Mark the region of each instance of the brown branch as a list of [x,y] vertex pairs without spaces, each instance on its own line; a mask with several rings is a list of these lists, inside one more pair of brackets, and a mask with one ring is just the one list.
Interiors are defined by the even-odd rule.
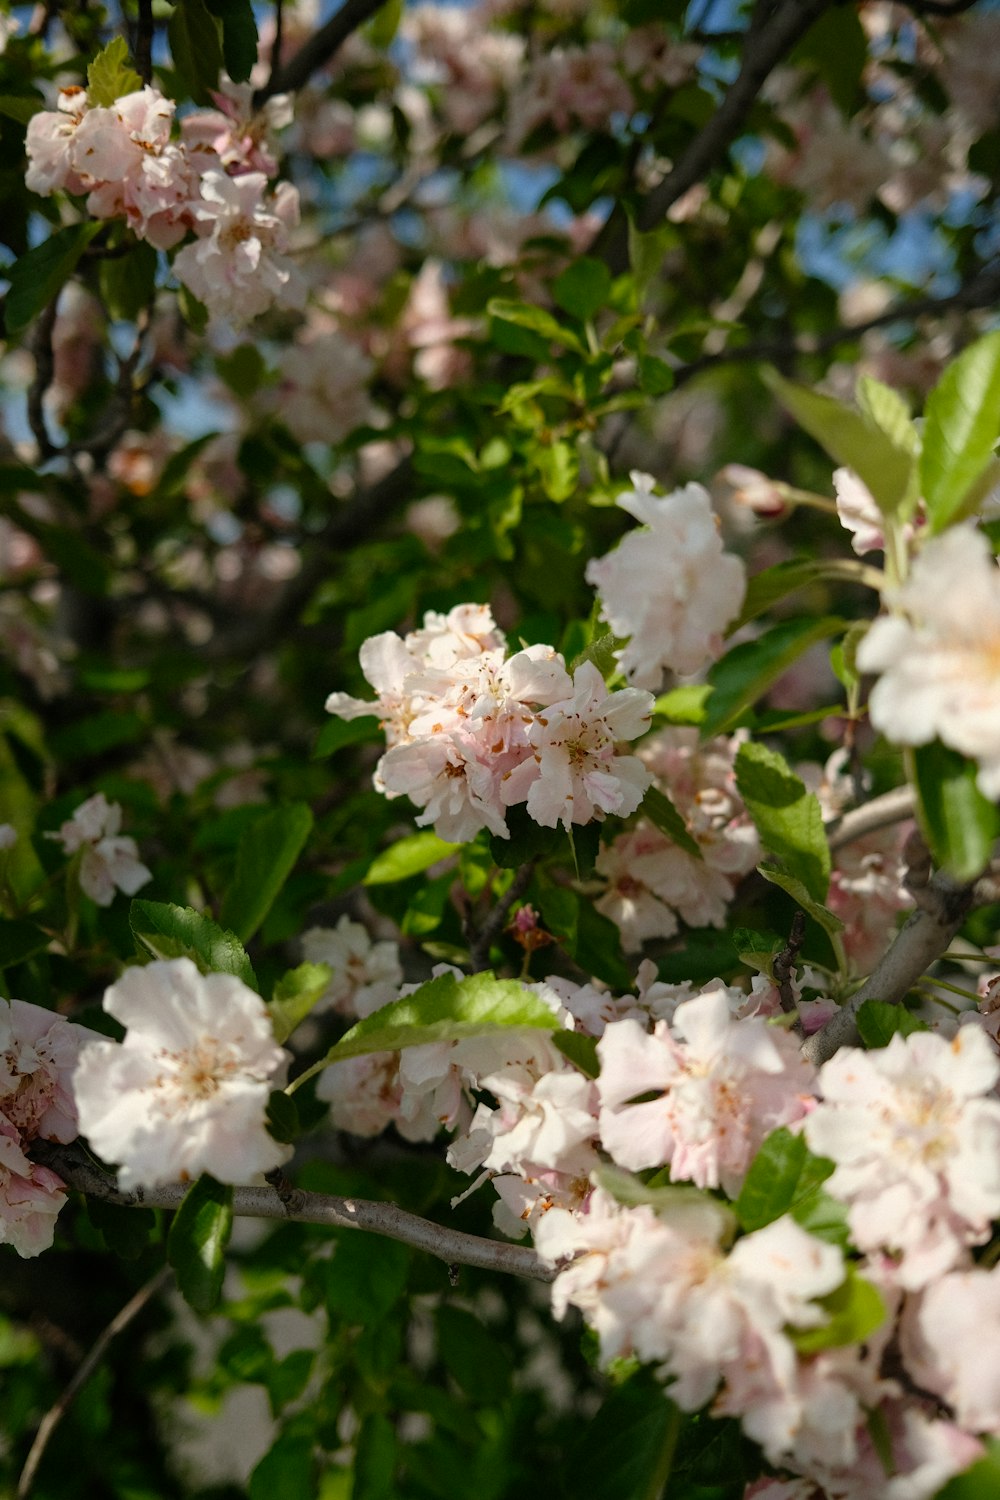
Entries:
[[134,1320],[152,1298],[167,1285],[172,1275],[171,1267],[165,1265],[153,1275],[118,1312],[101,1333],[54,1404],[46,1413],[39,1426],[19,1479],[17,1490],[17,1500],[25,1500],[31,1489],[40,1463],[53,1432],[83,1386],[100,1363],[112,1341]]
[[152,59],[152,49],[154,29],[155,25],[152,0],[138,0],[138,20],[134,51],[135,67],[145,85],[150,84],[153,76]]
[[57,314],[58,294],[44,309],[37,322],[32,341],[32,351],[35,367],[35,374],[28,391],[27,400],[27,412],[29,424],[38,446],[40,461],[44,462],[61,451],[52,440],[48,430],[44,407],[44,398],[54,379],[53,332]]
[[283,39],[283,29],[284,13],[283,0],[276,0],[275,7],[275,29],[271,49],[270,67],[267,85],[269,96],[279,91],[275,87],[275,81],[280,72],[281,58]]
[[[435,1224],[389,1203],[293,1190],[279,1192],[272,1186],[249,1186],[233,1188],[233,1211],[236,1216],[280,1220],[331,1227],[359,1229],[377,1233],[433,1255],[448,1265],[467,1265],[546,1282],[553,1280],[555,1273],[541,1262],[533,1250],[525,1246],[487,1239]],[[176,1210],[181,1205],[189,1186],[181,1184],[131,1192],[120,1191],[113,1177],[98,1169],[79,1147],[53,1146],[38,1142],[32,1153],[54,1169],[68,1185],[90,1197],[128,1207],[140,1206]]]
[[873,832],[914,816],[915,810],[915,799],[912,787],[904,785],[884,794],[855,809],[845,813],[826,825],[826,829],[830,850],[835,851]]
[[[670,207],[692,187],[701,181],[741,132],[767,78],[833,0],[783,0],[773,10],[759,4],[748,31],[740,71],[706,126],[696,135],[675,166],[638,206],[634,221],[639,231],[649,231],[664,220]],[[623,210],[615,210],[596,237],[590,253],[603,259],[615,275],[628,269],[628,228]]]
[[867,999],[875,999],[892,1004],[900,1004],[913,985],[946,950],[964,922],[975,901],[975,885],[958,883],[940,871],[926,886],[926,904],[912,913],[897,935],[891,947],[861,987],[820,1030],[806,1040],[802,1049],[804,1055],[817,1066],[831,1057],[843,1046],[857,1043],[856,1012]]
[[917,15],[928,15],[938,17],[949,17],[959,15],[972,9],[979,0],[901,0],[905,7]]
[[795,997],[792,983],[796,961],[805,935],[805,915],[800,909],[794,914],[788,939],[785,947],[774,958],[772,968],[782,1010],[789,1014],[794,1012],[796,1008]]
[[292,92],[306,84],[312,75],[330,61],[345,41],[380,9],[387,0],[347,0],[329,21],[308,39],[285,67],[272,74],[265,85],[254,94],[253,107],[258,110],[274,94]]

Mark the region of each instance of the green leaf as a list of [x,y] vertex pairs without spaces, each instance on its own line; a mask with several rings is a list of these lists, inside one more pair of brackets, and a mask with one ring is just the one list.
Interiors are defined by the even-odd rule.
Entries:
[[388,48],[396,36],[402,17],[404,0],[384,0],[367,26],[364,33],[373,46],[382,49]]
[[257,989],[257,981],[245,950],[237,937],[197,911],[172,904],[133,899],[130,909],[130,926],[138,948],[156,959],[168,960],[179,957],[191,958],[202,973],[220,972],[233,975],[252,988]]
[[394,1500],[398,1493],[396,1482],[396,1461],[397,1439],[395,1426],[384,1413],[375,1411],[364,1417],[356,1441],[351,1500]]
[[976,784],[977,765],[954,750],[936,741],[914,749],[909,755],[918,802],[918,820],[936,864],[962,882],[976,878],[989,863],[994,843],[1000,831],[1000,813],[995,805],[984,796]]
[[557,305],[564,311],[584,322],[590,320],[607,304],[611,290],[611,274],[603,261],[585,255],[573,262],[556,278],[552,288],[552,295]]
[[773,371],[764,370],[764,381],[807,432],[816,439],[836,463],[851,468],[867,486],[884,514],[893,515],[910,497],[914,462],[912,453],[897,445],[869,416],[834,399],[788,381]]
[[[678,1425],[683,1419],[659,1380],[648,1370],[642,1370],[613,1390],[586,1426],[586,1441],[568,1447],[566,1461],[565,1494],[590,1500],[660,1500],[661,1495],[673,1493],[674,1486],[667,1487],[670,1457],[676,1446]],[[695,1500],[696,1491],[690,1493],[690,1500]]]
[[765,1138],[749,1168],[734,1206],[741,1227],[748,1233],[760,1229],[789,1213],[794,1214],[795,1207],[833,1172],[834,1163],[810,1154],[804,1136],[780,1127]]
[[699,725],[705,720],[707,712],[706,704],[713,691],[709,684],[687,684],[673,689],[657,697],[654,703],[654,715],[673,723]]
[[258,52],[258,32],[250,0],[206,0],[207,10],[222,23],[222,48],[225,70],[233,81],[238,83],[247,81],[257,60]]
[[116,36],[109,43],[93,60],[87,70],[87,92],[89,106],[111,107],[118,99],[141,90],[143,86],[142,78],[129,64],[129,51],[127,43],[122,36]]
[[177,295],[179,308],[186,324],[196,334],[202,334],[208,326],[209,314],[207,307],[196,298],[189,288],[181,283]]
[[767,863],[763,863],[758,866],[759,873],[767,880],[785,890],[803,910],[810,917],[832,938],[836,938],[843,929],[844,924],[839,917],[826,906],[812,899],[808,890],[799,879]]
[[708,682],[713,690],[700,725],[702,736],[706,738],[731,730],[753,704],[815,643],[841,631],[845,623],[837,617],[808,618],[800,617],[779,623],[755,639],[730,649],[708,672]]
[[156,1219],[152,1210],[107,1203],[95,1198],[88,1198],[86,1202],[87,1214],[91,1222],[101,1233],[109,1250],[115,1255],[126,1260],[136,1259],[145,1251],[156,1228]]
[[248,1479],[248,1500],[278,1500],[278,1497],[311,1496],[315,1494],[315,1475],[314,1442],[308,1437],[291,1432],[282,1434],[256,1465]]
[[125,255],[101,261],[98,274],[102,301],[113,318],[132,322],[154,297],[158,259],[156,250],[148,243],[138,242]]
[[545,1003],[515,980],[497,980],[492,973],[484,972],[461,980],[448,973],[427,982],[412,994],[387,1005],[356,1023],[320,1062],[294,1080],[293,1090],[330,1063],[379,1051],[393,1051],[430,1042],[455,1040],[510,1029],[535,1029],[548,1032],[557,1030],[558,1020]]
[[379,732],[380,726],[379,721],[375,715],[365,715],[350,721],[331,719],[323,727],[317,740],[312,758],[316,760],[326,758],[348,745],[375,739]]
[[638,359],[638,378],[643,393],[655,398],[663,395],[672,390],[675,383],[674,370],[661,358],[648,354],[641,354]]
[[29,94],[0,94],[0,115],[10,118],[22,124],[27,124],[33,116],[45,107],[45,102],[41,95],[36,93]]
[[332,970],[328,964],[306,962],[287,972],[276,984],[271,1002],[267,1005],[276,1041],[282,1045],[322,997],[332,977]]
[[347,1230],[337,1236],[335,1252],[327,1267],[325,1300],[331,1322],[370,1326],[382,1321],[391,1314],[405,1294],[411,1265],[411,1251],[397,1241],[361,1231]]
[[962,513],[963,503],[975,481],[991,461],[1000,430],[1000,332],[992,332],[974,343],[946,369],[937,386],[928,396],[925,409],[921,476],[922,490],[934,531],[942,530]]
[[367,885],[393,884],[421,873],[442,860],[458,852],[462,845],[445,842],[430,830],[406,836],[376,856],[369,868],[363,883]]
[[738,789],[767,849],[782,860],[790,873],[797,877],[816,901],[822,902],[826,897],[831,868],[831,857],[818,799],[793,772],[781,755],[758,743],[748,742],[740,746],[735,763],[735,776]]
[[792,1341],[800,1353],[811,1354],[824,1349],[864,1343],[885,1321],[887,1309],[882,1297],[875,1285],[857,1273],[853,1265],[848,1263],[845,1280],[838,1289],[817,1301],[829,1315],[828,1322],[816,1328],[789,1330]]
[[869,375],[862,375],[857,382],[856,397],[860,409],[890,440],[895,446],[915,459],[920,457],[921,445],[920,436],[914,423],[908,405],[898,392]]
[[471,1402],[478,1405],[496,1406],[503,1402],[510,1392],[514,1370],[512,1358],[507,1346],[470,1311],[445,1303],[437,1312],[438,1352],[448,1372]]
[[690,833],[682,816],[668,795],[654,786],[650,786],[645,793],[641,806],[641,811],[653,824],[679,847],[700,861],[704,858],[701,847]]
[[280,1090],[273,1090],[269,1097],[266,1112],[266,1125],[272,1138],[284,1144],[295,1143],[301,1132],[301,1123],[296,1101],[286,1093]]
[[20,257],[6,272],[10,282],[5,308],[6,332],[12,336],[22,332],[55,297],[72,274],[85,248],[103,227],[102,220],[92,220],[59,230]]
[[493,318],[527,330],[550,342],[554,342],[581,354],[585,353],[584,347],[576,333],[562,324],[551,314],[543,309],[526,303],[494,297],[487,303],[487,311]]
[[0,970],[16,965],[47,949],[51,940],[48,934],[31,922],[20,920],[0,920]]
[[207,1174],[203,1174],[187,1193],[171,1224],[167,1244],[168,1261],[175,1271],[179,1289],[187,1302],[199,1313],[208,1313],[220,1298],[225,1267],[224,1257],[232,1226],[232,1188],[220,1184]]
[[825,569],[825,563],[820,560],[791,559],[762,570],[749,579],[742,609],[732,628],[737,629],[800,589],[808,586],[822,577]]
[[262,814],[246,829],[238,844],[234,880],[223,900],[220,921],[245,942],[257,931],[295,865],[312,829],[314,817],[305,803],[290,803],[275,807]]
[[511,836],[507,840],[495,835],[490,838],[489,847],[491,858],[499,868],[516,870],[525,862],[543,859],[565,848],[563,829],[543,827],[532,819],[523,805],[517,805],[508,810],[506,822]]
[[[717,1216],[720,1237],[724,1235],[730,1236],[736,1227],[736,1218],[730,1206],[688,1183],[646,1182],[641,1178],[612,1164],[598,1166],[592,1174],[594,1181],[617,1202],[630,1207],[646,1205],[668,1220],[672,1212],[682,1213],[689,1209],[694,1208]],[[668,1175],[665,1168],[662,1176]]]
[[600,1066],[596,1048],[596,1039],[581,1032],[559,1030],[553,1034],[552,1040],[557,1049],[582,1073],[589,1078],[599,1077]]
[[871,1050],[885,1047],[896,1033],[906,1037],[914,1032],[930,1030],[928,1025],[910,1012],[902,1005],[868,999],[859,1007],[856,1018],[858,1032],[865,1048]]
[[202,0],[179,0],[168,22],[168,36],[172,57],[185,92],[198,104],[212,104],[211,91],[217,89],[223,62],[219,25]]
[[556,503],[560,503],[574,494],[579,482],[579,455],[577,449],[568,442],[556,441],[536,449],[536,461],[545,494]]

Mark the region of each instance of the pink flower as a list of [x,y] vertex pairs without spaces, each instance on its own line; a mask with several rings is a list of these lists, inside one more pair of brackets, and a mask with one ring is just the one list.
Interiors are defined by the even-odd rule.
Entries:
[[403,980],[398,945],[391,941],[373,942],[363,925],[342,914],[335,928],[312,927],[302,935],[302,953],[307,962],[327,964],[333,971],[330,982],[315,1010],[333,1009],[344,1015],[363,1018],[398,997]]
[[190,222],[188,211],[191,198],[196,196],[195,175],[185,152],[169,140],[175,105],[156,89],[149,86],[116,100],[113,106],[90,108],[81,122],[71,147],[75,167],[89,188],[88,209],[95,217],[107,218],[124,216],[136,233],[161,249],[172,248],[185,234]]
[[29,190],[45,197],[60,189],[80,196],[87,190],[83,178],[78,171],[74,160],[73,147],[78,127],[88,111],[88,100],[86,90],[75,85],[60,90],[56,111],[39,111],[29,120],[26,136],[28,167],[25,180]]
[[618,753],[619,742],[637,738],[648,728],[652,711],[652,695],[633,688],[609,693],[595,665],[584,661],[573,676],[573,696],[547,706],[527,729],[533,756],[505,776],[501,797],[509,806],[526,800],[528,813],[544,827],[585,823],[610,813],[624,817],[636,810],[652,777],[637,757]]
[[66,1200],[64,1184],[54,1172],[29,1160],[22,1151],[18,1131],[7,1119],[0,1117],[0,1243],[10,1243],[20,1256],[30,1259],[50,1247],[54,1236],[55,1219]]
[[267,179],[262,172],[249,172],[234,179],[211,169],[201,177],[199,198],[190,206],[198,241],[182,248],[173,261],[175,274],[209,310],[212,315],[241,326],[273,306],[302,307],[306,288],[297,270],[286,256],[290,230],[298,223],[299,207],[297,190],[288,183],[281,183],[266,202]]
[[916,1290],[965,1261],[967,1248],[989,1238],[991,1221],[1000,1215],[1000,1101],[992,1095],[1000,1075],[1000,1060],[993,1045],[977,1026],[964,1026],[950,1041],[928,1032],[894,1036],[886,1048],[865,1052],[852,1048],[841,1049],[819,1072],[822,1101],[805,1120],[804,1130],[810,1149],[838,1164],[825,1188],[847,1203],[853,1241],[862,1252],[886,1251],[897,1258],[895,1273],[901,1286]]
[[1000,1326],[1000,1272],[995,1268],[952,1272],[931,1283],[916,1301],[909,1302],[902,1323],[902,1348],[908,1372],[920,1387],[938,1396],[951,1409],[960,1425],[975,1433],[1000,1434],[1000,1346],[991,1332]]
[[0,1114],[16,1127],[23,1141],[29,1143],[37,1137],[65,1143],[74,1139],[79,1131],[71,1081],[81,1044],[95,1037],[91,1031],[68,1021],[49,1010],[17,999],[0,1003]]

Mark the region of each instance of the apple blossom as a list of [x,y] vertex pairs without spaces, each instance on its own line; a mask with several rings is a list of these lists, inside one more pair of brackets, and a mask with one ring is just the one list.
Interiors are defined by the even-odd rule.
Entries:
[[720,652],[723,628],[739,612],[745,590],[745,570],[739,558],[725,552],[707,491],[693,483],[662,498],[653,494],[651,476],[632,473],[633,489],[619,494],[616,503],[638,521],[643,529],[628,533],[613,551],[588,563],[585,578],[597,589],[601,615],[615,635],[632,637],[617,655],[623,671],[632,685],[656,690],[666,669],[683,675],[696,673]]
[[302,936],[302,953],[307,962],[328,964],[333,971],[331,979],[315,1010],[333,1009],[345,1015],[363,1018],[397,997],[403,978],[397,943],[386,940],[373,943],[363,925],[342,914],[335,928],[312,927]]
[[104,996],[104,1009],[127,1028],[124,1042],[93,1041],[82,1048],[73,1078],[81,1131],[105,1160],[118,1164],[120,1185],[127,1188],[190,1180],[207,1171],[222,1182],[244,1183],[286,1161],[289,1151],[267,1133],[264,1113],[271,1089],[279,1086],[289,1055],[276,1044],[262,999],[234,976],[217,973],[202,975],[188,958],[129,968]]
[[0,1244],[9,1243],[21,1257],[31,1258],[52,1245],[56,1217],[67,1199],[63,1182],[53,1171],[30,1160],[23,1152],[17,1130],[6,1118],[0,1117]]
[[978,784],[985,797],[1000,797],[1000,699],[997,692],[997,654],[1000,649],[1000,573],[987,540],[970,522],[952,528],[924,543],[904,584],[885,595],[893,612],[876,620],[858,647],[857,662],[860,671],[880,674],[868,702],[872,722],[892,743],[921,746],[936,738],[979,763]]
[[151,871],[138,860],[138,848],[134,839],[120,834],[122,810],[118,803],[109,803],[103,793],[97,793],[77,808],[71,818],[63,823],[59,831],[46,836],[61,842],[64,852],[70,856],[82,850],[79,868],[79,881],[84,893],[101,906],[111,905],[116,889],[132,896],[152,878]]
[[286,255],[290,230],[297,224],[299,215],[298,193],[289,183],[280,183],[270,198],[266,199],[267,179],[261,172],[249,172],[234,178],[210,169],[200,179],[199,196],[189,207],[198,239],[180,250],[172,265],[177,278],[216,316],[241,326],[273,305],[295,308],[303,305],[306,291],[298,270]]

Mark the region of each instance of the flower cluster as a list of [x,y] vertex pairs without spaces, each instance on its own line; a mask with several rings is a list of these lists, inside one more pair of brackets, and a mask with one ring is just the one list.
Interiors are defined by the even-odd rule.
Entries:
[[461,604],[444,616],[429,611],[421,628],[402,638],[390,631],[365,641],[360,653],[362,672],[379,697],[372,703],[337,691],[327,698],[326,710],[344,719],[377,713],[389,744],[376,769],[375,785],[389,797],[405,794],[423,810],[416,821],[451,841],[470,841],[484,827],[498,837],[509,838],[506,809],[521,803],[542,827],[579,825],[611,814],[626,817],[637,809],[652,777],[639,758],[622,752],[621,743],[639,738],[651,724],[652,696],[633,687],[610,693],[594,664],[584,661],[571,677],[561,656],[552,647],[537,644],[507,656],[504,639],[487,607]]
[[190,115],[180,123],[180,140],[173,137],[175,104],[150,84],[106,106],[91,104],[86,90],[70,86],[59,93],[56,111],[40,111],[29,121],[27,187],[44,196],[59,190],[86,197],[88,213],[99,219],[123,219],[132,231],[159,250],[173,250],[192,230],[196,239],[181,249],[173,261],[176,275],[215,315],[241,325],[273,305],[300,306],[305,287],[285,253],[298,216],[298,191],[286,182],[267,190],[277,166],[265,140],[268,123],[282,123],[288,111],[281,100],[260,120],[251,113],[249,90],[216,94],[219,109]]

